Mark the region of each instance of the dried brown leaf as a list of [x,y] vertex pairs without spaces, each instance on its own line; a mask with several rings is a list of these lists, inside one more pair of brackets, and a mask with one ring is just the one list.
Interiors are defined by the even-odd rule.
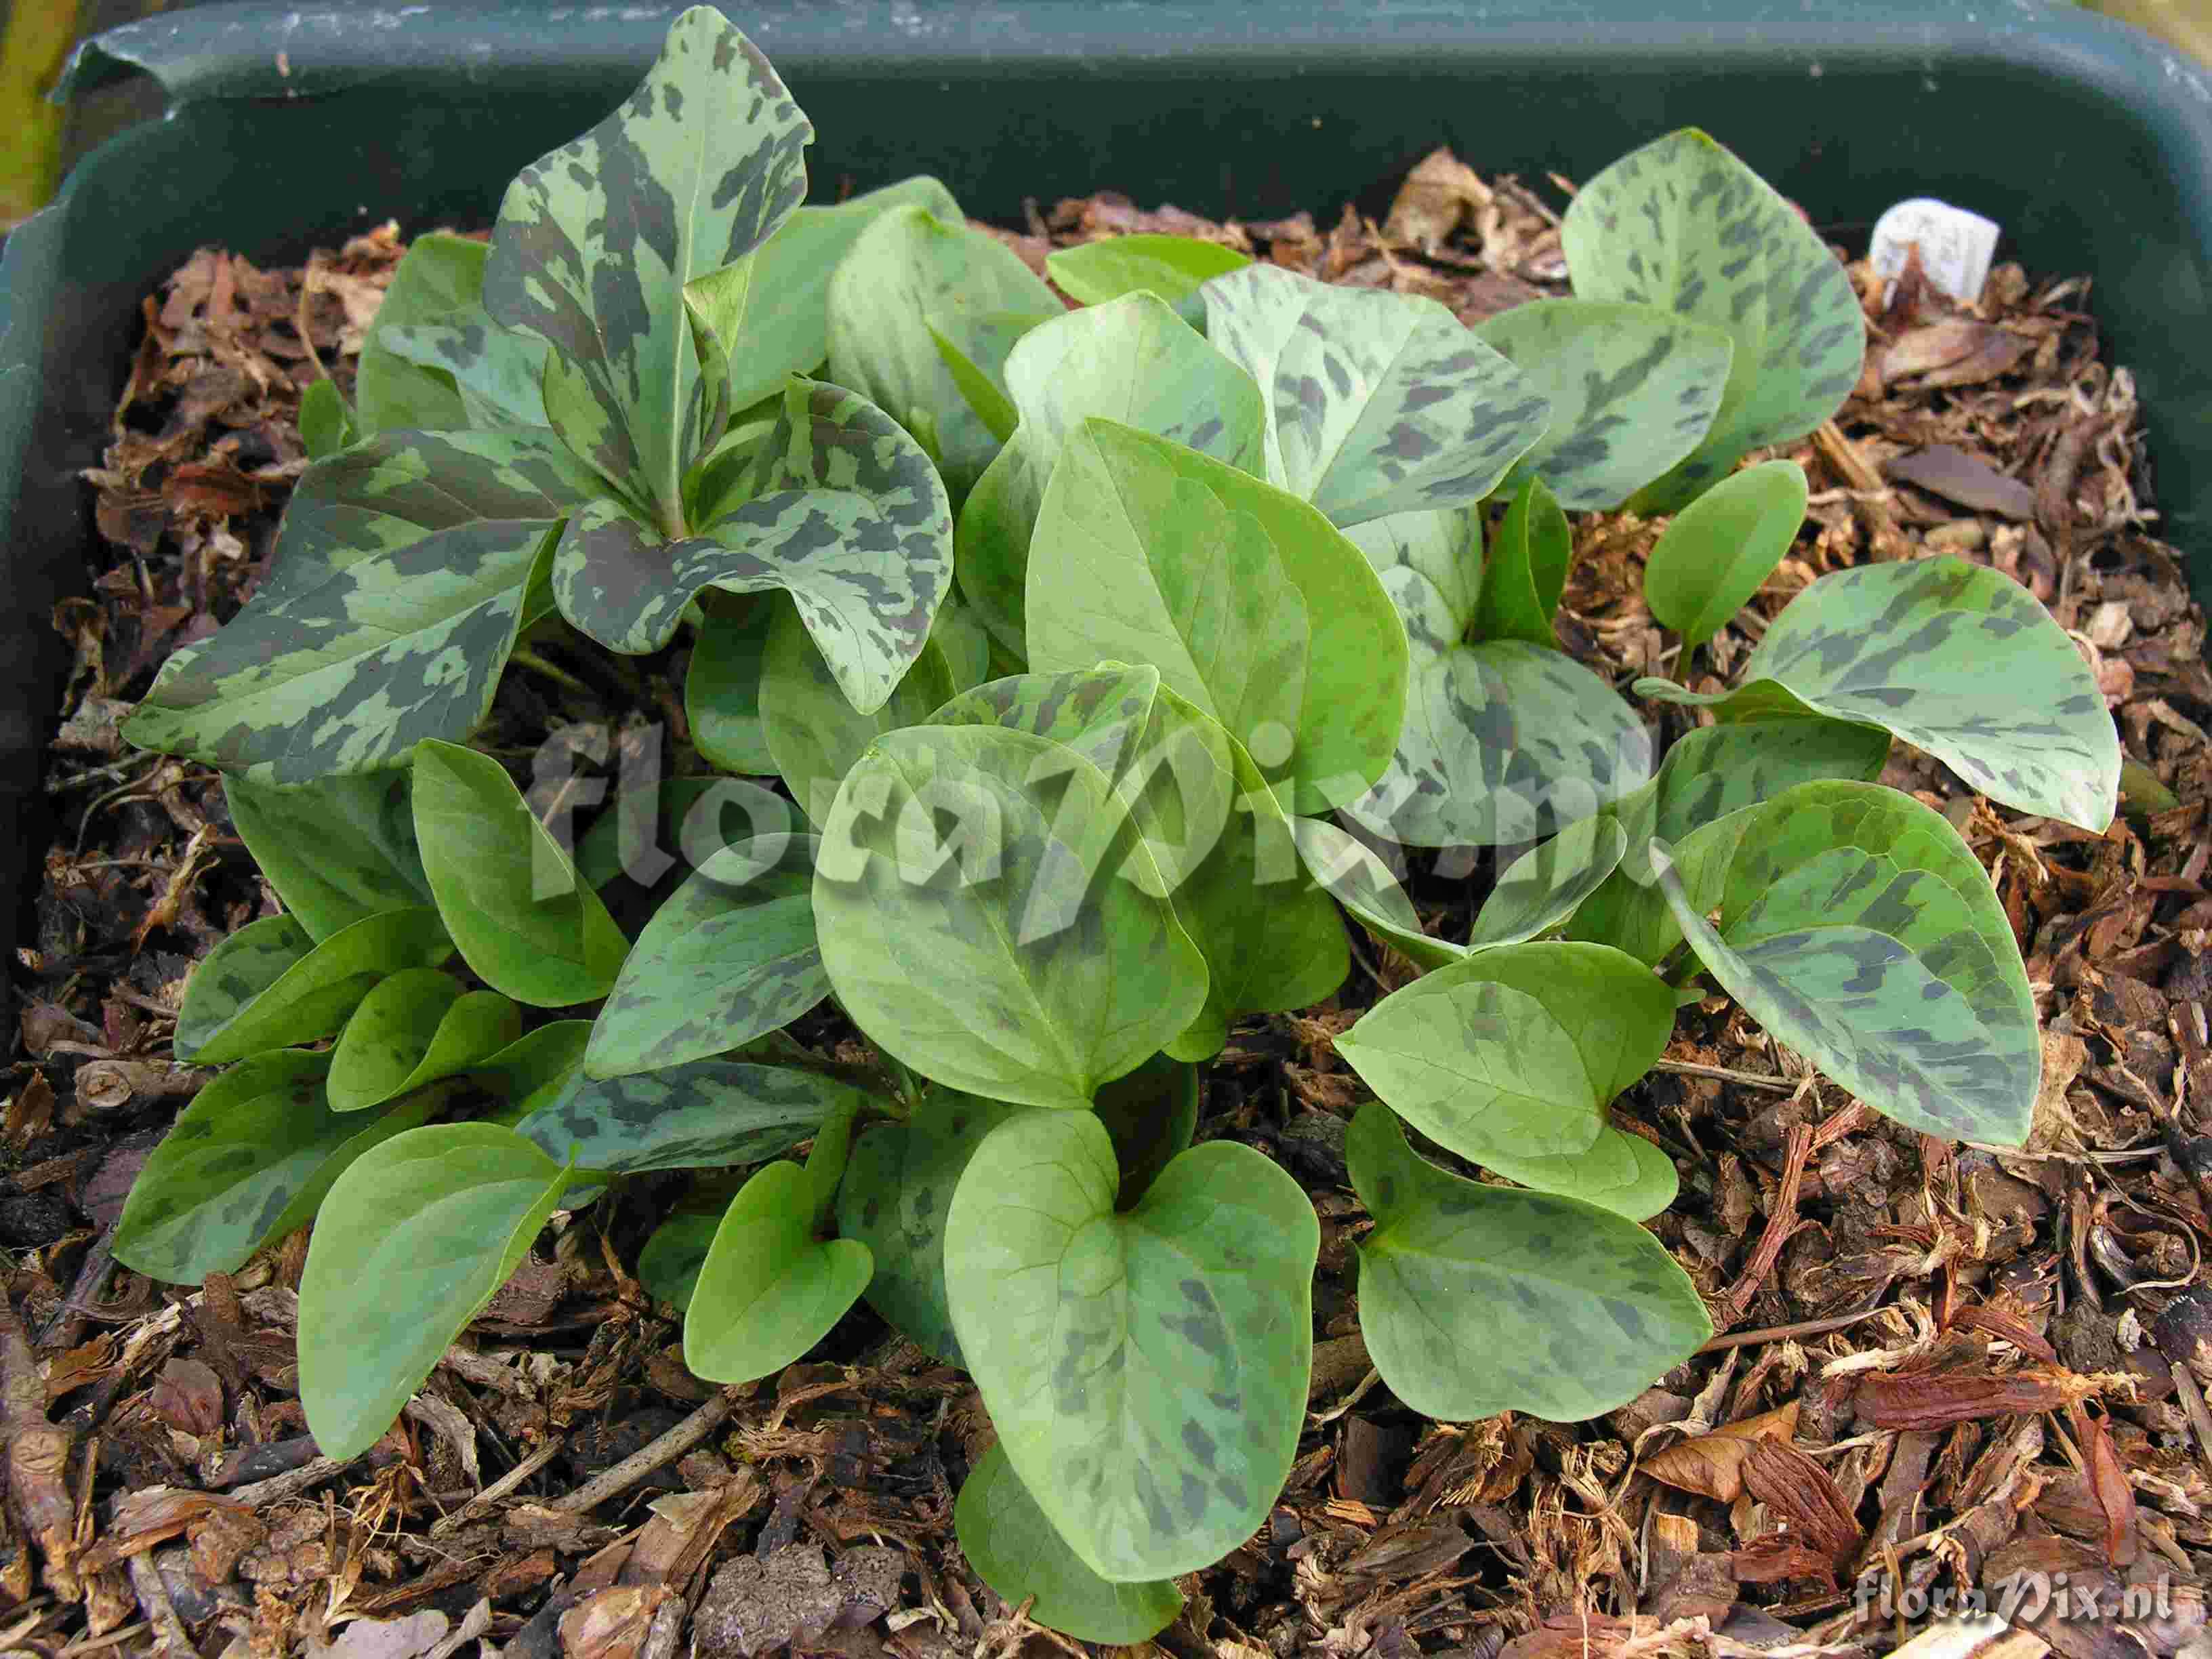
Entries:
[[1743,1493],[1742,1468],[1754,1445],[1762,1441],[1787,1442],[1795,1433],[1800,1410],[1798,1402],[1793,1402],[1668,1448],[1644,1460],[1644,1472],[1666,1485],[1731,1504]]

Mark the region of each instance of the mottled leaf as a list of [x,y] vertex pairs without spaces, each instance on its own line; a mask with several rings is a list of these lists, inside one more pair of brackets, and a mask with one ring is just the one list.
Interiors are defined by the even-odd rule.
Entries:
[[1449,1175],[1415,1155],[1390,1111],[1378,1103],[1362,1108],[1347,1136],[1347,1159],[1355,1188],[1378,1224],[1358,1247],[1360,1326],[1371,1358],[1390,1390],[1413,1411],[1446,1421],[1473,1421],[1512,1409],[1547,1421],[1582,1421],[1626,1403],[1709,1339],[1712,1328],[1694,1285],[1653,1236],[1626,1218],[1568,1198],[1483,1185]]
[[[1673,1030],[1675,1006],[1672,988],[1642,964],[1604,945],[1543,941],[1493,947],[1436,970],[1382,1000],[1337,1041],[1340,1054],[1392,1109],[1443,1146],[1514,1180],[1602,1203],[1620,1182],[1617,1143],[1597,1159],[1588,1156],[1608,1132],[1604,1107],[1661,1057]],[[1583,1190],[1583,1178],[1595,1176],[1597,1190]],[[1674,1171],[1661,1159],[1670,1192]]]
[[415,750],[413,799],[417,836],[439,911],[469,968],[495,988],[523,1003],[553,1008],[596,1000],[611,989],[629,946],[594,891],[579,881],[566,854],[536,818],[507,772],[490,757],[450,744],[426,741]]
[[355,390],[356,417],[364,437],[408,428],[436,431],[458,429],[468,424],[467,412],[449,374],[419,366],[386,347],[386,337],[404,328],[444,318],[478,301],[487,249],[483,243],[447,233],[432,232],[414,238],[394,271],[361,351]]
[[1649,733],[1626,703],[1597,675],[1559,651],[1507,639],[1419,655],[1412,668],[1405,720],[1389,769],[1372,791],[1348,805],[1351,815],[1376,834],[1413,847],[1513,844],[1534,841],[1622,796],[1646,781],[1650,769]]
[[1531,477],[1523,483],[1505,512],[1484,559],[1480,596],[1469,637],[1482,640],[1519,639],[1548,650],[1559,647],[1553,621],[1564,588],[1571,556],[1571,535],[1564,513],[1540,477]]
[[453,977],[436,969],[416,969],[392,975],[374,985],[349,1019],[334,1050],[326,1092],[333,1111],[352,1112],[384,1103],[446,1077],[465,1073],[514,1043],[521,1035],[521,1012],[511,1000],[494,991],[464,992]]
[[508,1103],[498,1121],[513,1127],[565,1091],[580,1074],[592,1022],[584,1019],[550,1022],[529,1032],[471,1069],[472,1077],[506,1095]]
[[776,608],[773,593],[703,604],[704,617],[695,635],[685,684],[685,711],[695,746],[709,763],[723,771],[758,775],[772,775],[776,769],[761,722],[759,692],[763,654]]
[[851,703],[793,605],[777,600],[761,664],[758,702],[761,725],[774,765],[793,798],[817,824],[823,822],[845,774],[876,737],[921,721],[954,694],[951,672],[934,643],[926,641],[887,701],[865,714]]
[[341,1175],[320,1207],[300,1288],[298,1326],[299,1388],[309,1428],[325,1455],[356,1458],[380,1438],[461,1331],[512,1274],[561,1199],[569,1172],[511,1130],[480,1122],[416,1127],[368,1150]]
[[787,836],[781,848],[749,843],[717,853],[661,905],[641,932],[597,1019],[586,1069],[595,1079],[649,1072],[726,1052],[783,1026],[816,1006],[830,990],[817,943],[811,893],[811,837]]
[[830,277],[827,302],[829,380],[865,395],[910,432],[941,469],[955,500],[965,496],[999,448],[999,441],[967,404],[937,347],[936,332],[957,341],[960,319],[998,313],[1051,315],[1062,304],[1014,252],[987,234],[939,217],[919,205],[896,207],[880,215],[860,234]]
[[1205,962],[1162,897],[1158,866],[1104,775],[1072,749],[1017,731],[924,726],[887,734],[848,773],[824,828],[813,894],[823,962],[838,1000],[878,1046],[940,1084],[1019,1103],[1085,1108],[1098,1086],[1139,1064],[1190,1024],[1206,999]]
[[1803,436],[1835,412],[1858,378],[1864,350],[1864,325],[1857,297],[1840,263],[1800,213],[1735,156],[1701,131],[1687,128],[1644,145],[1583,184],[1564,218],[1562,245],[1577,298],[1648,304],[1726,331],[1734,341],[1726,386],[1709,430],[1693,453],[1636,497],[1639,511],[1674,512],[1724,475],[1747,451]]
[[370,1121],[332,1112],[323,1093],[329,1054],[280,1049],[251,1057],[210,1081],[191,1100],[132,1183],[115,1236],[114,1255],[125,1266],[165,1282],[196,1285],[213,1273],[234,1273],[258,1249],[306,1223],[344,1168],[372,1146],[422,1121],[439,1102],[436,1091],[425,1091]]
[[1425,934],[1410,900],[1381,857],[1353,835],[1328,820],[1300,817],[1292,821],[1299,854],[1316,881],[1375,939],[1395,948],[1422,968],[1439,968],[1466,955],[1466,947]]
[[1047,271],[1052,282],[1083,306],[1098,306],[1132,293],[1146,293],[1170,304],[1197,294],[1204,282],[1252,264],[1250,258],[1223,245],[1190,237],[1143,233],[1108,238],[1053,252],[1047,256]]
[[1644,574],[1644,597],[1655,619],[1681,634],[1686,653],[1702,644],[1734,618],[1785,557],[1804,519],[1808,489],[1802,465],[1787,458],[1760,463],[1723,478],[1673,518],[1651,550]]
[[1627,840],[1619,823],[1609,814],[1576,821],[1507,866],[1484,902],[1470,930],[1469,950],[1526,942],[1563,923],[1617,869],[1626,850]]
[[1153,296],[1136,295],[1057,318],[1026,333],[1006,362],[1007,388],[1021,422],[963,507],[957,536],[960,585],[994,638],[1016,654],[1025,652],[1025,598],[1030,547],[1049,480],[1069,437],[1091,417],[1103,417],[1200,452],[1245,472],[1259,471],[1264,414],[1258,389],[1241,370]]
[[970,1567],[1010,1606],[1029,1604],[1029,1616],[1037,1623],[1083,1641],[1112,1644],[1142,1644],[1171,1623],[1184,1601],[1172,1581],[1112,1583],[1100,1577],[1066,1543],[1018,1476],[1002,1446],[995,1443],[972,1468],[955,1504],[957,1542]]
[[303,929],[289,915],[250,924],[221,945],[199,964],[189,980],[173,1044],[176,1057],[207,1066],[237,1060],[264,1049],[307,1042],[336,1034],[372,986],[386,974],[410,968],[435,966],[451,957],[454,946],[435,911],[420,906],[379,914],[343,928],[319,945],[310,945]]
[[1483,516],[1479,507],[1466,507],[1401,514],[1355,526],[1344,533],[1367,556],[1395,605],[1415,654],[1445,650],[1470,637],[1486,577]]
[[1030,555],[1028,624],[1030,662],[1039,671],[1085,669],[1104,659],[1154,665],[1165,685],[1222,726],[1285,785],[1286,804],[1303,812],[1326,810],[1355,797],[1383,773],[1402,714],[1398,668],[1404,632],[1367,557],[1305,504],[1238,470],[1165,440],[1095,417],[1070,436],[1047,491]]
[[1212,1141],[1174,1158],[1131,1211],[1115,1210],[1120,1174],[1109,1133],[1092,1114],[1027,1113],[994,1129],[971,1158],[954,1194],[944,1258],[955,1330],[1011,1463],[1060,1536],[1094,1573],[1117,1582],[1165,1579],[1212,1562],[1249,1537],[1264,1519],[1290,1469],[1303,1424],[1311,1342],[1310,1286],[1320,1235],[1310,1202],[1295,1182],[1261,1155],[1236,1142]]
[[556,1158],[574,1158],[580,1168],[616,1174],[752,1164],[778,1155],[814,1133],[834,1110],[862,1106],[865,1092],[813,1071],[719,1060],[702,1060],[621,1078],[595,1080],[576,1072],[561,1091],[516,1125],[520,1132]]
[[432,896],[416,842],[408,777],[403,773],[375,773],[328,780],[283,790],[262,787],[235,775],[224,779],[225,798],[234,823],[259,870],[310,938],[319,942],[349,924],[388,909],[429,905]]
[[438,370],[451,377],[468,426],[482,428],[549,426],[543,391],[546,349],[544,340],[500,327],[480,301],[429,320],[379,330],[376,338],[385,351],[422,369]]
[[658,60],[635,93],[595,128],[522,170],[504,195],[483,277],[483,302],[501,325],[543,339],[550,349],[544,386],[549,418],[570,447],[608,479],[623,486],[666,527],[680,523],[682,472],[714,442],[716,398],[726,391],[702,376],[682,289],[695,278],[732,264],[761,246],[804,198],[806,185],[802,151],[813,132],[761,52],[713,8],[693,7],[672,23]]
[[1813,712],[1881,727],[1948,764],[1970,787],[2015,810],[2051,817],[2101,834],[2116,809],[2120,752],[2116,730],[2086,662],[2042,605],[2016,583],[1995,570],[1948,556],[1859,567],[1820,578],[1781,613],[1745,665],[1735,692],[1701,698],[1660,679],[1638,682],[1639,695],[1709,706],[1723,722]]
[[1513,363],[1552,405],[1551,424],[1543,437],[1507,472],[1500,490],[1515,491],[1530,477],[1540,477],[1562,507],[1571,511],[1609,510],[1688,457],[1711,428],[1727,388],[1735,342],[1725,330],[1658,306],[1583,298],[1539,301],[1512,307],[1474,325],[1474,333]]
[[720,1222],[720,1215],[677,1214],[661,1224],[641,1247],[637,1267],[638,1279],[650,1294],[675,1306],[680,1313],[689,1307],[702,1268]]
[[827,1121],[805,1166],[787,1160],[772,1164],[752,1176],[722,1218],[696,1281],[684,1327],[685,1367],[698,1376],[725,1383],[752,1382],[800,1358],[858,1301],[873,1272],[868,1247],[853,1239],[821,1237],[847,1158],[854,1114],[849,1107]]
[[836,386],[794,379],[787,383],[775,427],[754,454],[738,503],[696,535],[668,542],[615,503],[595,502],[574,516],[555,554],[553,580],[563,616],[585,633],[617,652],[657,651],[672,638],[687,605],[705,587],[750,593],[781,589],[790,595],[852,703],[866,711],[880,706],[921,649],[952,574],[951,518],[943,484],[924,453],[878,409]]
[[876,1267],[866,1294],[870,1306],[916,1346],[947,1364],[963,1364],[947,1304],[944,1267],[945,1231],[955,1188],[975,1149],[993,1129],[1024,1109],[956,1091],[932,1090],[903,1123],[880,1125],[858,1139],[837,1196],[838,1231],[867,1246]]
[[1474,504],[1487,495],[1545,431],[1552,412],[1546,398],[1512,364],[1471,333],[1438,301],[1413,295],[1334,286],[1266,264],[1209,280],[1203,288],[1209,339],[1256,380],[1267,402],[1267,477],[1312,503],[1340,527],[1412,510]]
[[951,319],[929,324],[930,338],[962,399],[994,440],[1004,446],[1018,426],[1019,415],[1004,379],[1004,364],[1021,336],[1048,319],[1023,313],[992,313],[979,317]]
[[1776,1039],[1794,1047],[1869,1104],[1923,1133],[2016,1145],[2028,1128],[2041,1073],[2035,1010],[2012,929],[1979,862],[1944,817],[1902,793],[1862,782],[1806,783],[1699,832],[1691,842],[1725,833],[1734,848],[1720,875],[1717,927],[1690,903],[1674,872],[1662,866],[1661,877],[1677,922],[1705,967]]

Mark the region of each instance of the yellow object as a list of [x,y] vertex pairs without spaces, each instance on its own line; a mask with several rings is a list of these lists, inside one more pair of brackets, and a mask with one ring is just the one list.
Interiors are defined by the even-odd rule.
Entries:
[[2195,58],[2199,62],[2212,68],[2212,0],[2088,0],[2090,8],[2112,18],[2140,27]]
[[77,35],[79,0],[13,0],[0,41],[0,228],[10,227],[46,203],[56,185],[66,110],[46,100]]

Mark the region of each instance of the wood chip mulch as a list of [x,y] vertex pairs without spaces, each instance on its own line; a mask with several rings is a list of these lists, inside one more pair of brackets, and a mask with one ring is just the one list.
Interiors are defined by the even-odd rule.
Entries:
[[[1267,1527],[1220,1566],[1187,1581],[1188,1608],[1156,1645],[1178,1657],[1856,1655],[2094,1658],[2205,1653],[2203,1588],[2212,1547],[2212,1304],[2199,1268],[2212,1233],[2212,697],[2204,624],[2158,531],[2132,379],[2102,357],[2088,286],[2000,267],[1974,307],[1851,267],[1873,325],[1863,380],[1838,417],[1789,451],[1808,469],[1813,515],[1792,556],[1713,647],[1705,670],[1729,672],[1786,600],[1826,570],[1942,550],[1995,565],[2044,599],[2095,668],[2130,757],[2124,815],[2103,837],[1993,808],[1917,756],[1889,775],[1948,813],[1985,861],[2024,947],[2044,1022],[2045,1085],[2024,1152],[1941,1145],[1876,1119],[1717,998],[1686,1012],[1665,1066],[1621,1102],[1620,1122],[1674,1156],[1684,1193],[1654,1228],[1700,1285],[1723,1336],[1628,1406],[1590,1424],[1428,1422],[1397,1405],[1366,1364],[1343,1268],[1364,1218],[1344,1177],[1343,1124],[1358,1096],[1332,1038],[1408,968],[1370,951],[1339,1004],[1241,1027],[1210,1091],[1203,1133],[1261,1146],[1303,1179],[1324,1219],[1311,1414],[1299,1462]],[[298,392],[324,372],[344,384],[403,244],[391,226],[288,270],[204,250],[145,302],[143,337],[94,487],[100,566],[54,617],[77,663],[44,783],[54,826],[31,936],[10,965],[19,1011],[0,1115],[0,1381],[10,1502],[0,1517],[0,1653],[443,1659],[470,1646],[522,1659],[712,1659],[779,1650],[900,1656],[1079,1651],[1003,1604],[967,1571],[951,1534],[951,1499],[988,1431],[970,1385],[902,1345],[864,1310],[775,1382],[719,1391],[684,1371],[678,1322],[635,1281],[635,1250],[683,1180],[649,1181],[559,1223],[378,1448],[345,1468],[318,1457],[296,1399],[293,1330],[304,1233],[197,1291],[154,1284],[112,1263],[106,1242],[137,1168],[205,1073],[174,1062],[168,1041],[185,976],[216,939],[273,908],[205,768],[125,749],[116,728],[167,652],[207,635],[253,591],[301,454]],[[1443,151],[1415,169],[1386,222],[1218,224],[1106,193],[1039,210],[1007,239],[1038,264],[1051,246],[1153,228],[1208,237],[1331,280],[1434,295],[1468,319],[1564,288],[1554,181],[1484,179]],[[559,673],[510,675],[489,742],[520,755],[557,721],[659,722],[672,775],[702,769],[684,738],[681,648],[617,665],[579,648]],[[1656,525],[1617,515],[1585,525],[1559,632],[1570,651],[1620,683],[1673,666],[1639,592]],[[1446,927],[1464,925],[1487,872],[1419,867],[1416,901]],[[1978,1588],[1995,1612],[1978,1624],[1935,1625],[1926,1608]],[[1884,1574],[1890,1601],[1854,1601],[1861,1574]]]

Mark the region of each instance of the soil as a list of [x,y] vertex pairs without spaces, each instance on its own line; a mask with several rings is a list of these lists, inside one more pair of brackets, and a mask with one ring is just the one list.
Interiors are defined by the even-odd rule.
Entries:
[[[1366,945],[1341,998],[1299,1015],[1248,1021],[1211,1074],[1201,1135],[1254,1144],[1302,1179],[1323,1220],[1311,1415],[1288,1488],[1259,1536],[1186,1586],[1188,1607],[1156,1645],[1174,1656],[1863,1654],[2166,1655],[2203,1638],[2212,1525],[2212,1310],[2198,1268],[2212,1230],[2212,1065],[2204,1016],[2212,981],[2212,750],[2204,621],[2160,540],[2131,379],[2102,358],[2088,285],[2000,267],[1972,307],[1851,265],[1872,328],[1863,380],[1838,417],[1787,451],[1809,471],[1812,515],[1790,557],[1711,650],[1708,671],[1728,673],[1789,597],[1829,569],[1943,550],[1994,565],[2045,602],[2095,668],[2131,758],[2123,817],[2102,837],[1991,807],[1931,761],[1904,756],[1888,777],[1949,814],[1987,865],[2024,949],[2044,1024],[2045,1085],[2024,1152],[1938,1144],[1875,1118],[1717,997],[1686,1011],[1664,1066],[1619,1103],[1617,1120],[1675,1158],[1683,1195],[1652,1227],[1701,1288],[1721,1336],[1635,1401],[1597,1422],[1437,1424],[1401,1407],[1367,1366],[1344,1267],[1365,1218],[1344,1176],[1343,1124],[1360,1095],[1332,1039],[1411,968]],[[300,389],[325,372],[343,386],[403,244],[391,227],[286,270],[206,249],[153,295],[94,495],[101,567],[54,617],[77,659],[45,783],[58,830],[13,975],[21,1010],[0,1130],[0,1239],[9,1250],[0,1358],[13,1504],[0,1525],[0,1650],[57,1659],[94,1651],[444,1659],[473,1640],[524,1659],[799,1651],[921,1656],[1081,1650],[1028,1623],[969,1572],[951,1538],[951,1499],[989,1431],[974,1389],[856,1310],[811,1358],[768,1383],[719,1390],[684,1371],[678,1322],[635,1282],[636,1249],[683,1182],[647,1181],[555,1225],[384,1443],[346,1467],[318,1457],[298,1405],[292,1328],[304,1233],[195,1291],[151,1283],[111,1261],[108,1233],[144,1155],[206,1074],[173,1061],[168,1034],[192,962],[275,903],[233,830],[212,771],[124,747],[116,727],[163,657],[232,616],[263,574],[285,494],[305,465],[295,422]],[[1441,151],[1413,173],[1387,220],[1221,224],[1104,194],[1038,210],[1008,240],[1039,266],[1050,246],[1145,229],[1203,235],[1333,281],[1432,295],[1468,319],[1565,288],[1553,189],[1485,179]],[[704,769],[684,740],[683,647],[618,665],[583,644],[506,682],[489,746],[520,757],[556,721],[659,722],[671,774]],[[1619,514],[1585,524],[1559,632],[1565,648],[1619,684],[1673,665],[1638,579],[1658,526]],[[1929,1627],[1912,1598],[2038,1571],[2073,1596],[2026,1597],[1984,1626]],[[1464,931],[1489,872],[1425,862],[1411,885],[1432,928]],[[1854,1605],[1863,1571],[1888,1573],[1893,1610]],[[825,1018],[800,1034],[823,1048],[853,1041]]]

